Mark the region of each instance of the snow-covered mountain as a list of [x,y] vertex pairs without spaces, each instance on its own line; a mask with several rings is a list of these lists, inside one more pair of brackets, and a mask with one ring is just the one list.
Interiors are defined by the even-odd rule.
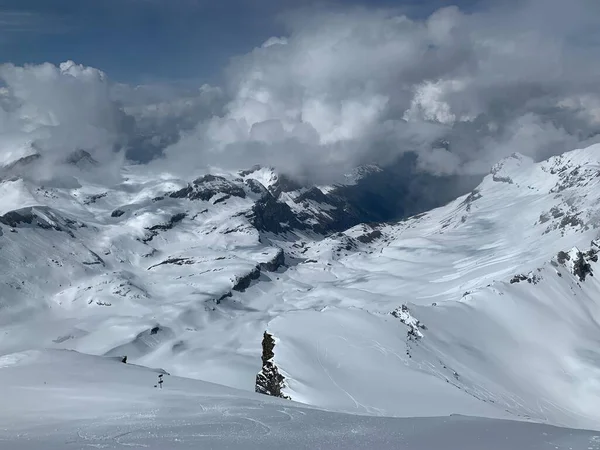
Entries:
[[[538,163],[516,154],[498,163],[478,187],[448,204],[401,221],[374,223],[392,217],[374,206],[392,205],[394,191],[378,167],[362,168],[341,185],[306,188],[266,167],[235,173],[211,173],[191,181],[147,175],[144,166],[127,167],[119,184],[83,182],[74,178],[38,185],[26,176],[29,165],[41,163],[37,157],[5,166],[0,185],[0,332],[0,373],[2,384],[30,391],[39,380],[35,373],[63,373],[75,386],[69,395],[82,395],[91,379],[86,372],[69,366],[89,365],[118,385],[117,391],[128,391],[133,376],[129,364],[162,368],[170,374],[165,382],[186,389],[178,377],[192,378],[248,392],[254,390],[290,398],[272,400],[220,389],[244,404],[266,404],[269,425],[282,419],[272,415],[288,402],[299,417],[308,414],[292,401],[331,411],[390,417],[436,417],[454,414],[531,421],[574,428],[598,429],[600,384],[600,285],[594,275],[598,267],[600,211],[600,146],[592,146]],[[68,161],[84,170],[95,163],[84,151]],[[361,421],[354,427],[405,426],[410,422]],[[158,404],[149,400],[149,408],[170,408],[180,394],[172,392]],[[218,397],[204,383],[196,384],[203,396]],[[80,354],[128,359],[126,365]],[[62,389],[55,376],[43,381]],[[113,418],[116,410],[109,406],[102,413]],[[26,416],[33,401],[16,412]],[[313,425],[321,411],[305,419]],[[146,393],[129,394],[133,403]],[[596,449],[592,435],[584,441]]]

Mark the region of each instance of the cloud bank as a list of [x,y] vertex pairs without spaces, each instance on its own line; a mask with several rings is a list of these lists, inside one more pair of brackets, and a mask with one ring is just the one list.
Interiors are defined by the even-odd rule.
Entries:
[[540,159],[583,145],[600,131],[600,47],[593,21],[600,11],[599,5],[591,1],[533,0],[518,8],[496,9],[467,14],[454,7],[442,8],[423,21],[414,20],[390,10],[358,9],[315,14],[300,14],[289,22],[290,35],[268,39],[262,46],[235,60],[229,69],[226,89],[231,99],[225,108],[226,114],[202,123],[165,152],[171,161],[184,160],[217,165],[263,163],[276,165],[298,176],[327,180],[359,164],[372,163],[386,164],[404,152],[416,152],[422,169],[438,173],[484,173],[499,159],[515,151]]
[[[136,87],[110,84],[102,72],[68,63],[57,67],[49,65],[27,67],[1,66],[0,131],[15,142],[33,142],[56,159],[76,148],[91,149],[99,160],[108,161],[121,151],[155,169],[188,174],[214,166],[231,169],[244,168],[257,163],[272,165],[298,178],[318,182],[331,182],[355,166],[368,163],[389,164],[406,152],[416,152],[421,170],[442,174],[475,174],[487,172],[497,160],[516,151],[540,159],[600,140],[600,32],[594,22],[600,15],[600,4],[592,0],[531,0],[519,4],[467,13],[454,6],[440,9],[424,20],[416,20],[389,9],[306,10],[287,15],[287,35],[271,38],[252,51],[233,60],[220,87],[203,86],[193,91],[154,86]],[[4,145],[2,159],[10,147]]]

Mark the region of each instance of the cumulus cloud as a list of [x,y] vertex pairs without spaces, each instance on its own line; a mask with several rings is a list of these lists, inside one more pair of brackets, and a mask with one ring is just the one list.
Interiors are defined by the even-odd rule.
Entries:
[[[147,162],[161,153],[163,148],[177,141],[182,131],[195,128],[199,123],[209,118],[222,107],[221,90],[204,85],[194,90],[172,86],[132,86],[112,83],[102,71],[69,61],[57,66],[52,64],[17,66],[10,64],[0,65],[0,166],[10,166],[20,159],[32,155],[42,156],[36,162],[20,169],[36,179],[47,181],[54,177],[73,174],[105,182],[117,180],[126,157],[135,162]],[[73,163],[73,154],[88,152],[95,164],[83,171]]]
[[57,67],[51,64],[20,67],[10,64],[0,65],[0,81],[4,86],[0,92],[0,131],[2,135],[0,157],[3,165],[12,163],[20,158],[38,153],[45,160],[37,169],[36,176],[44,178],[52,175],[54,169],[64,164],[73,152],[85,150],[104,167],[119,165],[120,156],[118,151],[122,140],[121,125],[124,121],[124,114],[110,98],[109,87],[105,74],[99,70],[66,62]]
[[263,163],[276,165],[292,174],[321,180],[334,179],[355,165],[367,163],[387,164],[407,150],[418,154],[421,168],[439,173],[484,173],[498,159],[516,151],[541,159],[591,141],[600,130],[598,105],[600,101],[600,46],[592,19],[600,13],[599,5],[591,0],[533,0],[509,7],[466,13],[455,7],[442,8],[424,20],[411,19],[392,10],[357,9],[291,16],[288,35],[271,38],[248,54],[233,60],[224,88],[229,100],[222,115],[201,123],[165,151],[169,163],[230,166]]
[[212,166],[228,169],[246,168],[258,163],[272,165],[298,178],[316,182],[333,182],[359,164],[391,164],[406,152],[414,152],[421,170],[437,174],[483,174],[499,159],[516,151],[541,159],[600,139],[600,32],[595,21],[600,15],[600,4],[594,0],[530,0],[468,13],[453,6],[440,9],[427,18],[411,18],[391,9],[339,8],[327,11],[310,9],[286,16],[287,32],[269,39],[231,62],[219,87],[200,85],[195,89],[172,86],[131,86],[111,83],[101,71],[71,63],[22,67],[0,66],[0,131],[4,137],[1,156],[4,160],[32,148],[58,162],[75,150],[84,149],[106,165],[127,155],[129,159],[186,176]]

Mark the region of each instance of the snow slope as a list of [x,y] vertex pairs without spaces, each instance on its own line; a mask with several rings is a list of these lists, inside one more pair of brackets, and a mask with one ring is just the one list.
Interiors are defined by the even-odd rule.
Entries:
[[0,357],[0,383],[3,387],[3,405],[11,405],[0,409],[0,446],[14,450],[107,448],[190,449],[336,449],[396,449],[429,450],[433,449],[480,450],[483,442],[486,449],[497,450],[512,448],[527,450],[600,448],[600,436],[590,431],[570,430],[535,424],[452,416],[443,418],[411,419],[379,418],[333,413],[307,408],[293,402],[236,390],[208,383],[165,375],[163,389],[154,388],[160,370],[151,370],[107,359],[60,351],[30,351]]
[[[500,163],[474,192],[442,208],[396,225],[379,226],[380,238],[373,244],[365,245],[355,239],[366,234],[363,226],[317,244],[306,253],[313,262],[299,266],[289,274],[299,286],[304,279],[321,281],[296,292],[282,287],[283,301],[302,303],[304,327],[295,327],[298,313],[284,313],[268,325],[280,341],[274,360],[289,379],[286,393],[309,403],[329,406],[330,397],[323,397],[322,391],[341,393],[337,407],[347,411],[402,415],[411,413],[393,404],[388,395],[400,400],[419,392],[405,368],[417,371],[427,392],[435,392],[424,380],[434,377],[485,403],[520,417],[569,426],[597,427],[600,411],[596,401],[600,384],[597,348],[600,337],[599,283],[592,275],[583,280],[572,272],[572,262],[557,263],[557,252],[578,246],[584,252],[593,247],[591,241],[598,236],[599,148],[592,146],[537,165],[518,154]],[[404,346],[390,339],[393,331],[382,331],[392,319],[386,314],[402,304],[408,304],[410,312],[426,326],[421,337],[404,331]],[[314,355],[325,354],[337,370],[314,370]],[[417,394],[421,400],[415,410],[428,408],[428,395]],[[361,308],[352,320],[347,319],[348,308]],[[368,372],[371,367],[384,368],[385,375]],[[311,348],[299,353],[298,342]],[[331,313],[330,306],[335,306],[344,313]],[[459,408],[460,402],[450,400],[453,408]],[[354,249],[345,244],[354,237]],[[318,372],[306,378],[307,369]],[[399,387],[391,378],[397,373]],[[598,263],[589,260],[592,271]],[[362,374],[355,379],[348,375]]]
[[[272,361],[285,378],[284,393],[294,400],[326,410],[372,416],[406,418],[463,415],[531,421],[574,428],[598,429],[600,373],[600,297],[595,252],[600,214],[600,146],[570,152],[538,164],[518,154],[501,161],[473,192],[437,209],[394,224],[359,225],[339,233],[321,233],[343,214],[335,204],[321,202],[319,192],[281,189],[281,180],[266,169],[198,178],[192,182],[144,173],[144,167],[128,167],[120,184],[109,186],[56,180],[43,186],[16,177],[0,182],[0,355],[7,355],[41,349],[67,349],[91,355],[128,357],[128,363],[163,368],[172,374],[252,392],[261,364],[261,338],[266,329],[276,338]],[[449,434],[468,426],[476,436],[481,420],[423,419],[422,426],[450,426]],[[42,353],[48,371],[56,370],[63,353]],[[380,426],[394,419],[337,418]],[[88,369],[67,375],[74,382],[87,376]],[[18,365],[0,369],[0,377],[9,375]],[[26,416],[36,407],[31,404],[20,413]],[[128,390],[126,378],[120,388]]]

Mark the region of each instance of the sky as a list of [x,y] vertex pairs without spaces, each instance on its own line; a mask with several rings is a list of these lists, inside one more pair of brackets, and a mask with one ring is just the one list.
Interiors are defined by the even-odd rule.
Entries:
[[599,141],[600,131],[600,2],[593,0],[492,0],[428,1],[354,0],[350,1],[234,0],[219,2],[197,0],[0,0],[0,165],[35,152],[45,157],[44,171],[35,177],[54,177],[72,151],[87,150],[99,163],[96,172],[117,176],[121,165],[132,162],[147,164],[148,170],[169,171],[185,177],[216,168],[229,170],[267,164],[298,179],[318,183],[333,182],[361,164],[391,164],[408,151],[417,155],[420,170],[437,174],[484,174],[500,159],[517,151],[538,160]]
[[[56,64],[70,59],[88,66],[98,67],[110,74],[113,79],[124,82],[186,82],[197,81],[214,82],[231,57],[248,52],[272,36],[283,33],[285,16],[301,9],[342,9],[364,4],[371,8],[390,7],[401,9],[417,16],[424,16],[449,3],[445,0],[369,0],[322,1],[308,0],[226,0],[218,2],[202,0],[0,0],[0,48],[2,59],[16,64],[52,62]],[[460,4],[471,9],[477,8],[478,0],[461,0]]]

